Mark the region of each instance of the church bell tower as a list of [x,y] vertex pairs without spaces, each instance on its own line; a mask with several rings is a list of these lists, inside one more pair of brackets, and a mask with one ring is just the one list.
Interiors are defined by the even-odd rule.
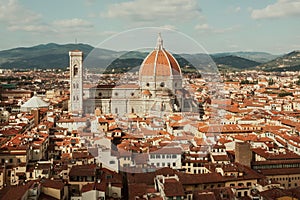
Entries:
[[79,114],[80,116],[83,112],[83,52],[78,50],[74,50],[69,52],[69,56],[70,64],[69,69],[70,67],[70,98],[69,111],[74,114]]

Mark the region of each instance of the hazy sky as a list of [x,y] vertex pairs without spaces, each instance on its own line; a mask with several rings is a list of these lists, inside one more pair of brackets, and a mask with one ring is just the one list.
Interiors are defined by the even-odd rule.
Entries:
[[[43,43],[74,43],[76,37],[78,42],[90,44],[95,46],[111,36],[134,28],[151,27],[162,27],[172,29],[187,35],[197,41],[210,53],[232,51],[264,51],[277,54],[289,52],[300,48],[300,0],[246,0],[242,1],[230,0],[131,0],[124,1],[114,0],[53,0],[49,1],[31,0],[0,0],[0,33],[1,37],[0,50],[23,46],[31,46]],[[157,35],[145,34],[145,40],[155,41]],[[123,40],[120,45],[126,45],[128,41]]]

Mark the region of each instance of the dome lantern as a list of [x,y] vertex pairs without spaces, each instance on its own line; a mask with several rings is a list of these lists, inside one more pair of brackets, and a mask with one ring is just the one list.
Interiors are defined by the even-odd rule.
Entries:
[[162,50],[163,48],[163,41],[161,36],[161,32],[160,34],[159,32],[157,40],[156,50]]

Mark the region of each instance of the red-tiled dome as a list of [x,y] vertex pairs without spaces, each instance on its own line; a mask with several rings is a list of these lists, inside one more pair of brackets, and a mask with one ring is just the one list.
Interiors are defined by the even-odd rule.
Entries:
[[160,35],[159,35],[156,48],[145,58],[141,66],[139,73],[140,76],[164,76],[181,75],[181,72],[180,67],[178,63],[171,53],[170,53],[163,48],[163,42]]

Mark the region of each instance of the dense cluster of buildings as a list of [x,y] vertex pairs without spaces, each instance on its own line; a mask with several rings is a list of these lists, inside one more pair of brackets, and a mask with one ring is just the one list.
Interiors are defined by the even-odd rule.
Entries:
[[[0,76],[6,77],[1,86],[0,121],[0,199],[70,199],[74,200],[95,199],[146,199],[150,200],[167,199],[300,199],[300,90],[298,72],[271,73],[252,71],[221,74],[223,82],[215,82],[206,78],[190,78],[191,74],[182,74],[176,59],[164,49],[162,40],[159,36],[156,48],[145,59],[138,74],[132,73],[113,75],[99,75],[102,84],[92,84],[85,79],[81,51],[70,51],[70,72],[33,72],[29,71],[17,72],[18,76],[32,77],[25,79],[7,78],[15,76],[13,72],[5,71]],[[128,83],[116,84],[116,76],[120,79],[125,76],[132,81]],[[217,95],[211,91],[215,88],[222,88]],[[56,77],[56,80],[49,79],[49,74]],[[38,79],[34,74],[39,73]]]

